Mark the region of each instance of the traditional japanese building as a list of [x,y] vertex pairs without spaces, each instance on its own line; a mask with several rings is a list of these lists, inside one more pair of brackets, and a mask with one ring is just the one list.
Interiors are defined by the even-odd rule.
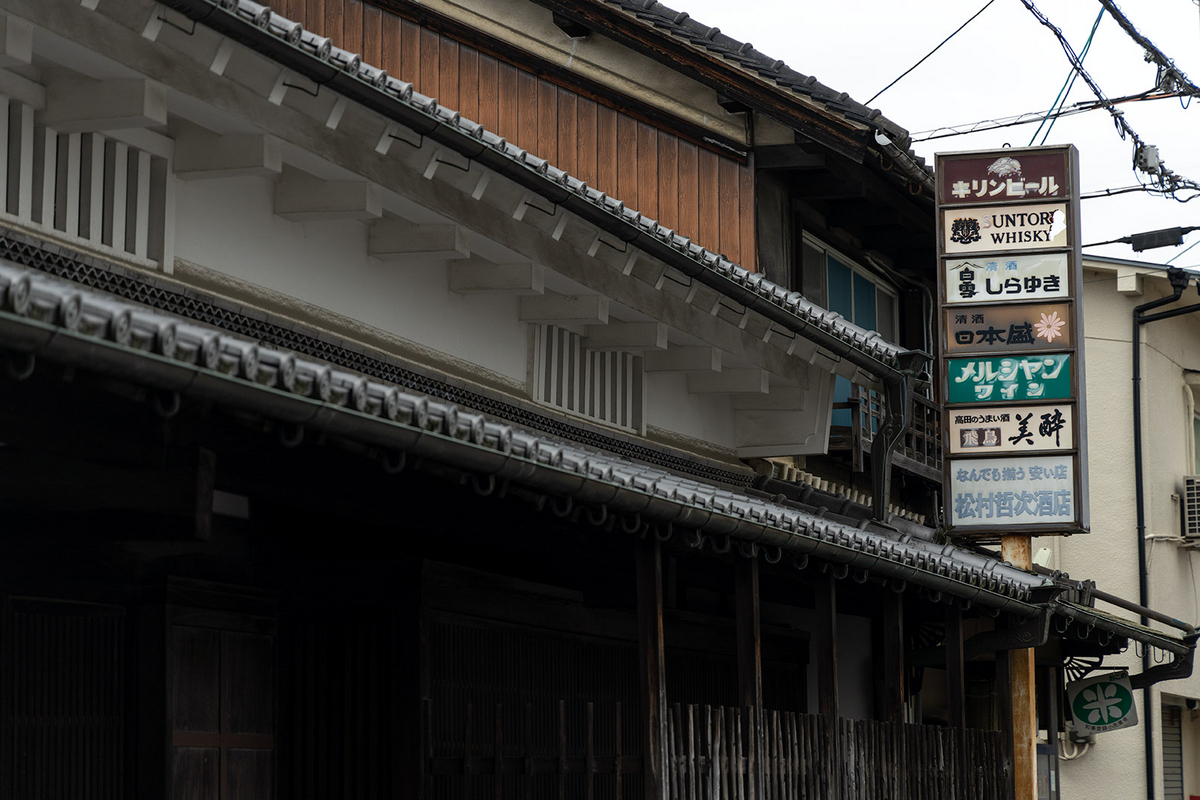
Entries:
[[1007,650],[1039,647],[1048,777],[1054,772],[1063,671],[1135,644],[1161,657],[1137,682],[1190,674],[1194,634],[1139,625],[1136,607],[1059,573],[1015,569],[981,544],[949,543],[939,534],[940,412],[932,387],[933,181],[899,125],[785,65],[657,3],[503,0],[476,4],[291,0],[274,9],[246,0],[10,0],[0,18],[0,187],[0,425],[4,559],[0,624],[0,797],[260,798],[477,797],[1012,797]]

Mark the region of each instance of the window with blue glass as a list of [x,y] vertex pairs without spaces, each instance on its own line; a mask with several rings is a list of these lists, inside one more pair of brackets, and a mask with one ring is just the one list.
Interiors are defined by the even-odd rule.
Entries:
[[[890,341],[896,341],[897,297],[895,290],[885,285],[873,274],[815,239],[806,236],[803,241],[801,290],[808,299],[833,311],[859,326],[879,333]],[[850,395],[850,381],[839,376],[835,381],[834,403],[846,402]],[[832,424],[836,426],[850,426],[852,413],[847,409],[834,410]]]

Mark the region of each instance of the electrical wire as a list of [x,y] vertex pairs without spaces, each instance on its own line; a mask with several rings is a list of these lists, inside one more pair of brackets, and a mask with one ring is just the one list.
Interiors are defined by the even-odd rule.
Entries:
[[1186,94],[1192,96],[1200,95],[1200,88],[1190,81],[1184,73],[1160,50],[1146,37],[1138,31],[1112,0],[1098,0],[1101,4],[1114,18],[1123,30],[1140,46],[1146,51],[1147,60],[1157,65],[1159,69],[1158,84],[1159,89],[1171,87],[1182,91]]
[[[1158,156],[1157,149],[1147,145],[1126,120],[1122,111],[1116,108],[1114,103],[1108,99],[1092,77],[1083,66],[1079,57],[1059,29],[1029,0],[1020,1],[1031,12],[1040,23],[1052,31],[1075,71],[1088,85],[1102,106],[1108,110],[1121,140],[1130,139],[1134,142],[1134,174],[1140,183],[1139,169],[1151,175],[1151,183],[1143,183],[1144,190],[1149,193],[1171,198],[1179,202],[1188,202],[1200,196],[1200,184],[1178,175],[1166,168],[1165,163]],[[1163,71],[1170,69],[1170,85],[1177,88],[1182,87],[1186,93],[1194,93],[1195,88],[1156,48],[1152,51],[1159,54],[1166,64],[1160,63],[1159,88],[1162,88]],[[1110,0],[1100,0],[1110,12],[1114,10]],[[1179,192],[1192,192],[1189,196],[1181,197]]]
[[[1178,258],[1193,248],[1200,244],[1200,239],[1182,250],[1166,262],[1165,263],[1169,265]],[[1200,617],[1200,606],[1197,607],[1197,616]]]
[[1142,145],[1142,140],[1124,119],[1123,111],[1116,109],[1083,66],[1077,54],[1066,39],[1061,30],[1056,26],[1029,0],[1020,0],[1042,25],[1048,28],[1055,36],[1076,73],[1084,79],[1103,107],[1108,110],[1122,139],[1129,137],[1138,145]]
[[[1051,106],[1051,111],[1064,105],[1078,75],[1076,71],[1072,69]],[[1041,142],[1044,145],[1048,138],[1051,130],[1058,117],[1048,112],[1046,116],[1035,131],[1029,142],[1029,147],[1033,145],[1039,134],[1048,121],[1049,125],[1046,129]],[[1105,8],[1101,8],[1083,48],[1080,53],[1080,64],[1086,58],[1101,20],[1105,12]]]
[[[912,133],[910,141],[915,143],[1028,124],[1041,121],[1048,117],[1056,119],[1105,108],[1099,101],[1083,101],[1064,108],[1057,112],[1052,108],[1045,111],[1027,112],[1007,117],[989,119],[968,123],[935,128]],[[1161,94],[1152,94],[1148,92],[1109,100],[1114,105],[1134,102],[1158,100],[1179,97],[1179,93]]]
[[870,98],[866,103],[868,106],[881,95],[922,64],[961,31],[996,1],[994,0],[988,0],[988,2],[971,17],[915,64]]

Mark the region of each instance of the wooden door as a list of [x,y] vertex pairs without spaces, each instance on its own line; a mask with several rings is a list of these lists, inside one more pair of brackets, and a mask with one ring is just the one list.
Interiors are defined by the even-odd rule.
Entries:
[[175,800],[265,800],[274,796],[275,701],[275,632],[225,616],[173,614],[168,641],[168,673],[170,749],[170,799]]

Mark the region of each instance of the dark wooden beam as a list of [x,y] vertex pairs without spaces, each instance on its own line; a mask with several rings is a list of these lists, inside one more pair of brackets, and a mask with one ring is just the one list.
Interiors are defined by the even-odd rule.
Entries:
[[[6,509],[11,513],[96,514],[98,520],[124,512],[190,521],[192,536],[206,540],[211,537],[213,499],[216,464],[215,453],[206,449],[180,448],[164,463],[156,467],[134,467],[74,459],[57,454],[15,447],[2,447],[0,451],[0,483]],[[152,538],[156,530],[165,538],[176,539],[183,526],[172,524],[160,529],[143,530],[130,526],[129,538]]]
[[962,612],[956,604],[945,611],[945,662],[947,689],[947,722],[950,727],[961,729],[966,728],[965,709],[965,674],[963,652]]
[[867,250],[878,250],[885,253],[891,253],[895,247],[904,249],[918,247],[934,240],[926,234],[892,224],[876,226],[859,226],[859,235],[863,242],[863,248]]
[[894,723],[905,722],[906,684],[904,615],[904,594],[892,594],[885,599],[882,622],[884,685],[884,711],[887,721]]
[[665,800],[668,796],[666,764],[666,721],[667,707],[665,683],[665,655],[663,635],[662,557],[660,543],[654,535],[649,535],[635,544],[638,620],[639,664],[638,681],[641,701],[644,749],[643,765],[644,785],[644,797],[648,800]]
[[885,206],[880,206],[860,201],[831,203],[827,215],[827,222],[830,227],[859,227],[886,226],[898,224],[901,220],[900,214],[895,209]]
[[558,13],[556,11],[553,15],[553,23],[570,38],[574,39],[587,37],[590,33],[590,29]]
[[795,145],[770,145],[754,147],[756,169],[777,170],[813,170],[824,169],[826,165],[826,155],[810,153]]
[[735,597],[739,691],[739,705],[762,709],[761,647],[759,593],[759,566],[757,558],[735,558]]
[[861,182],[851,179],[826,173],[815,173],[811,175],[802,175],[796,176],[789,182],[793,197],[811,200],[856,199],[866,197],[866,192]]
[[861,164],[868,145],[869,131],[854,124],[836,112],[812,105],[803,97],[752,75],[718,55],[697,48],[668,32],[634,22],[618,8],[594,3],[579,3],[574,0],[534,0],[537,4],[563,15],[618,43],[658,61],[675,71],[713,88],[720,94],[739,98],[756,110],[806,135]]
[[717,93],[717,104],[730,113],[749,113],[752,109],[741,100],[723,94]]
[[[538,58],[517,46],[484,34],[463,22],[444,16],[410,0],[370,0],[372,4],[396,14],[429,30],[444,35],[562,87],[647,123],[669,131],[698,146],[745,162],[746,145],[625,94],[620,93],[598,81],[591,80],[567,69]],[[571,13],[568,8],[551,8],[566,22],[594,32],[604,33],[601,29],[594,27],[581,15]],[[502,135],[514,136],[516,132],[498,131]],[[414,76],[399,76],[410,79]]]
[[827,783],[829,800],[836,800],[840,797],[839,766],[836,761],[841,752],[839,741],[838,720],[840,715],[839,698],[837,644],[837,584],[830,571],[819,575],[814,586],[816,629],[814,639],[814,646],[816,650],[819,727],[830,757],[822,767]]
[[817,712],[835,724],[839,715],[837,637],[837,584],[830,573],[822,574],[815,586],[816,630],[814,641],[816,651],[818,679],[818,707]]
[[862,185],[864,195],[875,205],[892,208],[898,213],[904,226],[923,233],[932,241],[934,237],[935,217],[933,211],[932,199],[924,195],[916,196],[905,193],[882,177],[871,171],[833,159],[829,165],[830,172],[845,179],[857,181]]

